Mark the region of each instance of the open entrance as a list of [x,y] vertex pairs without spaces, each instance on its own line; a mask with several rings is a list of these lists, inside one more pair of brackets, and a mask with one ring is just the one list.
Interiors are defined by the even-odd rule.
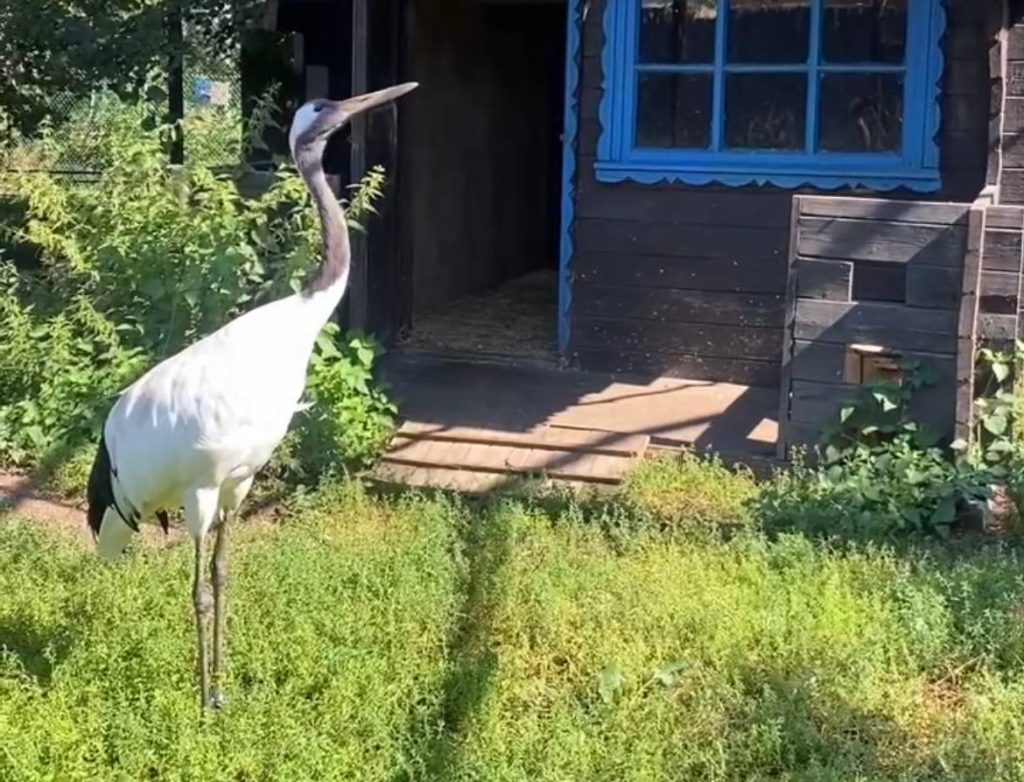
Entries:
[[404,349],[445,354],[553,361],[556,355],[557,302],[566,27],[566,0],[414,0],[408,43],[408,73],[422,82],[418,96],[402,118],[402,162],[413,286],[412,326],[398,341]]

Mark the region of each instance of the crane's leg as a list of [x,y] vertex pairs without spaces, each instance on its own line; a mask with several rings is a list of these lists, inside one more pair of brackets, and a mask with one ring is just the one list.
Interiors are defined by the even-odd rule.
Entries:
[[208,702],[209,692],[208,667],[206,636],[206,622],[210,611],[209,598],[202,575],[205,563],[204,550],[204,536],[198,536],[195,542],[195,566],[193,584],[193,598],[195,613],[198,646],[197,663],[202,707],[206,708]]
[[215,708],[219,708],[225,704],[224,690],[225,642],[226,607],[224,594],[227,581],[228,565],[228,554],[227,547],[229,511],[222,511],[221,520],[217,528],[211,568],[211,577],[213,588],[214,631],[212,692],[209,704]]
[[224,685],[226,662],[226,591],[228,571],[228,529],[237,517],[238,509],[252,486],[253,479],[251,477],[232,486],[226,487],[221,496],[222,510],[220,521],[216,534],[214,551],[211,567],[211,579],[213,584],[214,616],[213,686],[210,705],[216,708],[225,705]]
[[208,487],[191,487],[182,497],[187,528],[195,543],[195,568],[193,586],[193,597],[196,617],[198,649],[197,660],[202,708],[209,707],[209,672],[206,625],[211,613],[212,605],[208,586],[203,577],[207,563],[204,556],[206,535],[217,519],[219,500],[219,489]]

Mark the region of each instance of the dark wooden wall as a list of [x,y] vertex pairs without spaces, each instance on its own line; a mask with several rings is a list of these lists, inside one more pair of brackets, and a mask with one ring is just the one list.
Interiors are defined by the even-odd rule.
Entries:
[[964,267],[967,254],[970,205],[824,197],[794,198],[793,241],[791,246],[780,418],[784,445],[816,443],[825,425],[838,421],[839,410],[857,387],[847,373],[848,346],[859,344],[878,346],[898,360],[918,362],[934,383],[919,390],[911,400],[910,416],[941,436],[952,437],[955,408],[959,318]]
[[478,292],[533,269],[557,266],[558,191],[552,187],[551,173],[560,170],[558,136],[561,124],[561,92],[564,75],[565,8],[558,4],[489,5],[478,0],[416,0],[410,3],[408,78],[422,82],[403,117],[401,143],[411,202],[408,206],[416,311],[443,304],[469,293]]
[[[573,280],[570,355],[579,366],[598,370],[665,373],[770,386],[779,383],[790,210],[793,191],[770,187],[698,187],[676,184],[597,183],[593,171],[600,126],[597,112],[602,92],[603,0],[593,0],[584,25],[581,64],[580,125],[572,265]],[[988,56],[995,40],[988,0],[949,0],[940,144],[943,189],[931,199],[971,202],[985,186],[992,93]],[[921,198],[911,193],[886,193],[885,198]]]

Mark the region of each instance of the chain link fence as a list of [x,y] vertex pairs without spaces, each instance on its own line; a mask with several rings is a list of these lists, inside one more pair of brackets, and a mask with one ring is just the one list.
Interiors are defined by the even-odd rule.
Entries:
[[[45,97],[46,123],[52,128],[57,155],[42,155],[27,144],[0,157],[7,170],[44,171],[88,179],[102,169],[105,158],[104,141],[116,127],[117,123],[142,122],[149,111],[148,107],[127,103],[105,84],[98,84],[81,91],[65,91]],[[185,163],[211,167],[233,166],[241,162],[243,133],[240,57],[236,49],[219,56],[189,51],[182,57],[182,113],[181,122]],[[169,81],[165,74],[161,86],[166,88]],[[167,111],[173,103],[168,95]]]

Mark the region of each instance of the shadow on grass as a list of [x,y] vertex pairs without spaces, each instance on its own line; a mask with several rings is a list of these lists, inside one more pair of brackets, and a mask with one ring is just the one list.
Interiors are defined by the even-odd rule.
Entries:
[[55,669],[68,655],[72,647],[71,630],[66,626],[54,628],[40,627],[21,617],[13,617],[0,621],[0,650],[13,655],[27,675],[44,687],[49,686]]
[[494,623],[504,600],[501,574],[509,555],[511,531],[508,515],[495,511],[495,504],[482,504],[474,520],[466,525],[462,536],[467,565],[463,604],[447,645],[451,666],[442,686],[442,697],[435,714],[428,719],[417,718],[410,728],[412,746],[424,747],[418,767],[422,774],[401,773],[395,780],[401,782],[415,778],[446,779],[456,765],[469,724],[493,686],[498,666],[498,653],[491,645]]

